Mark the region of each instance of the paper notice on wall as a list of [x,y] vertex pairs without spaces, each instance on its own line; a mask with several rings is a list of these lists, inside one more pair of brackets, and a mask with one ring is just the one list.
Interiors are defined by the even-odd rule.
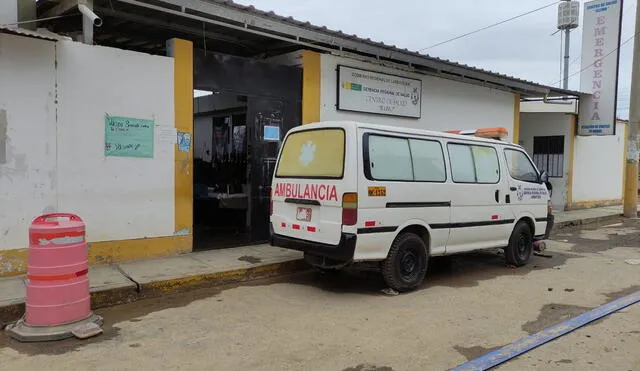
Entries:
[[157,133],[158,141],[167,143],[176,144],[177,142],[177,131],[175,127],[169,127],[159,126],[157,129]]
[[148,158],[153,158],[154,154],[154,133],[155,125],[153,120],[113,116],[106,115],[105,120],[105,156],[129,157]]
[[183,132],[179,132],[177,133],[178,147],[179,151],[184,152],[189,152],[191,147],[191,134],[189,133]]

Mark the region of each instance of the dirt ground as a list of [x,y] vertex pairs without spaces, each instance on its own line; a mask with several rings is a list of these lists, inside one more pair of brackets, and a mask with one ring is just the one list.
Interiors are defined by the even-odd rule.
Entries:
[[[634,265],[632,259],[640,259],[640,221],[627,221],[598,228],[557,232],[546,253],[553,257],[534,257],[530,265],[519,270],[506,267],[502,256],[495,251],[432,261],[428,279],[419,291],[390,297],[381,293],[384,286],[380,275],[370,272],[350,272],[326,276],[312,272],[236,287],[209,289],[134,303],[98,311],[105,319],[105,334],[87,341],[72,340],[45,344],[20,344],[0,334],[0,370],[348,370],[352,371],[429,370],[446,370],[590,309],[640,289],[640,265]],[[499,366],[500,370],[640,370],[640,302]]]

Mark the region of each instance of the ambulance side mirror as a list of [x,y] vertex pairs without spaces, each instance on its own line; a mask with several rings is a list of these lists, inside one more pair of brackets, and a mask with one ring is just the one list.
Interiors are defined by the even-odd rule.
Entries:
[[542,171],[542,173],[540,175],[540,183],[545,183],[545,184],[549,182],[549,177],[547,171]]

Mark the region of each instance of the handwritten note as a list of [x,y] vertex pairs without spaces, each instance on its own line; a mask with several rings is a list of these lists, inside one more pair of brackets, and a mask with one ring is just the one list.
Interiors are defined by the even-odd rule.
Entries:
[[112,116],[106,116],[105,121],[105,156],[133,157],[142,158],[153,158],[154,152],[154,121],[150,120]]

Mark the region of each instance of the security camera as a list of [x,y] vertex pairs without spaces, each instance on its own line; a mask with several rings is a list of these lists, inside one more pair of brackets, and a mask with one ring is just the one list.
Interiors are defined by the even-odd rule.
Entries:
[[78,8],[81,14],[91,20],[93,24],[96,28],[101,26],[103,22],[101,18],[85,5],[83,4],[78,4]]

